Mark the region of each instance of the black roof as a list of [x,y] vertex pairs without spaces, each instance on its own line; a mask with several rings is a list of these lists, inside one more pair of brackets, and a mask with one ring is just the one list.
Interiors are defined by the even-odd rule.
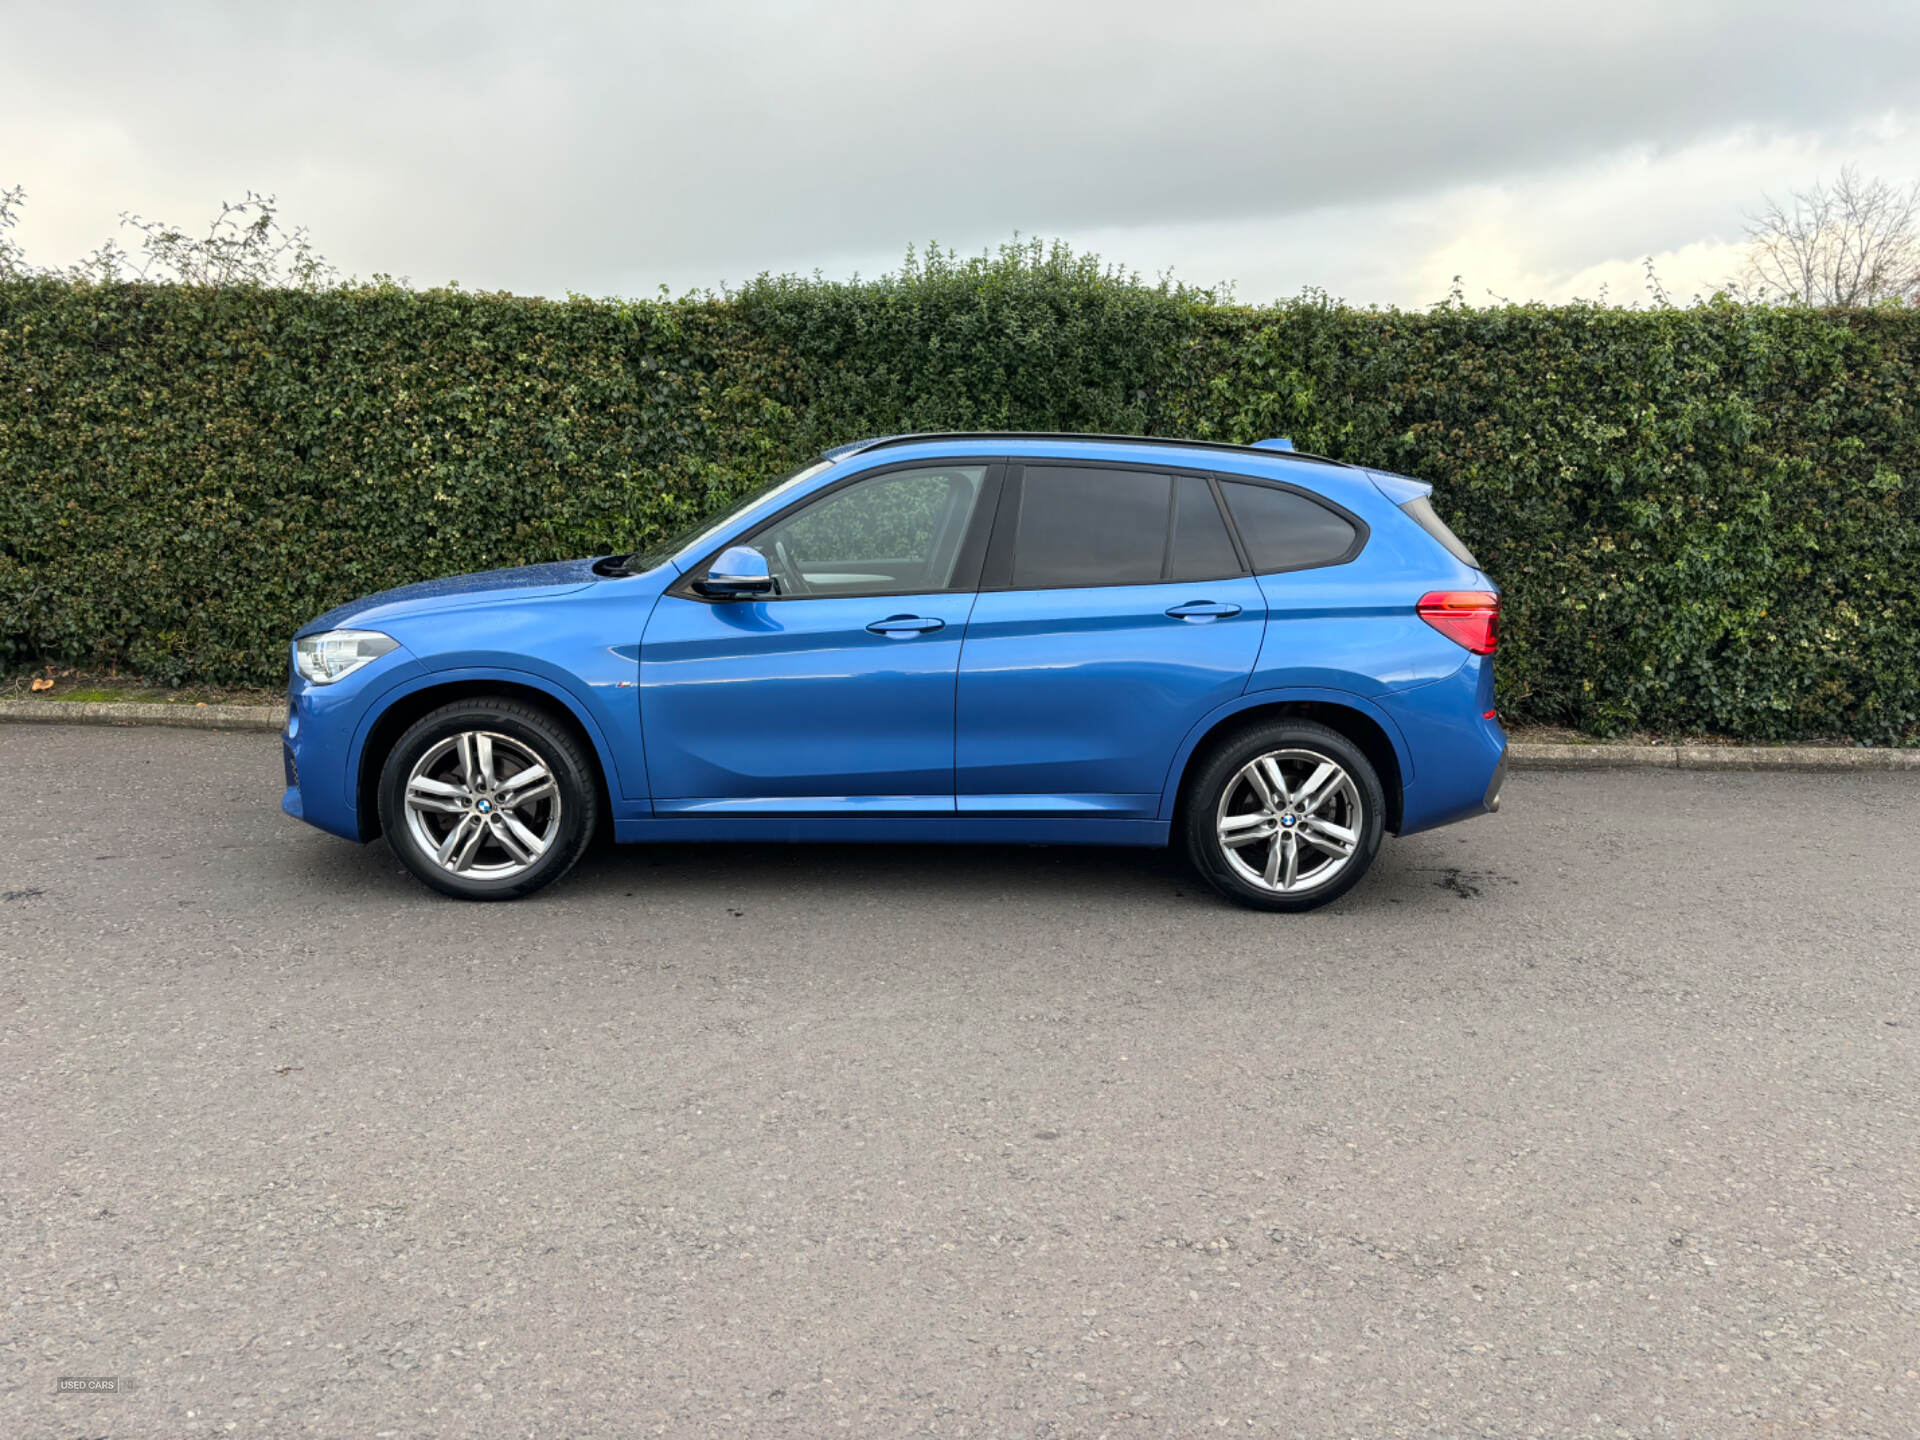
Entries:
[[947,441],[1091,441],[1103,443],[1123,443],[1163,447],[1219,450],[1242,454],[1252,453],[1267,457],[1280,457],[1348,468],[1343,462],[1306,452],[1225,442],[1165,436],[1100,434],[1064,432],[980,431],[957,431],[953,432],[914,432],[869,438],[833,447],[823,452],[823,457],[835,460],[892,446]]

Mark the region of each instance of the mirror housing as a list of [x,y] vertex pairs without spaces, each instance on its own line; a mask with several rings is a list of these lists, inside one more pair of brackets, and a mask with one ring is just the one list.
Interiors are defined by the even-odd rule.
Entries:
[[717,557],[709,571],[694,584],[702,594],[718,597],[742,597],[773,594],[775,587],[767,560],[757,549],[747,545],[735,545],[727,548]]

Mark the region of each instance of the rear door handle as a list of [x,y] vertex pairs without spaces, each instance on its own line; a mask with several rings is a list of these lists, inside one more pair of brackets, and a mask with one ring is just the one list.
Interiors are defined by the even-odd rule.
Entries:
[[1169,617],[1198,621],[1230,617],[1239,613],[1242,607],[1232,604],[1207,601],[1191,601],[1170,608],[1165,612]]
[[864,627],[870,632],[885,636],[902,637],[913,634],[935,631],[944,627],[944,621],[938,618],[903,615],[895,615],[872,623]]

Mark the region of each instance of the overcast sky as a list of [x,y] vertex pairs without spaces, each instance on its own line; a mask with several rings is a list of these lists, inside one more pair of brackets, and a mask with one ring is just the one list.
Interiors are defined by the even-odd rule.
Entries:
[[976,251],[1020,234],[1059,237],[1148,273],[1233,283],[1254,302],[1318,286],[1353,301],[1421,305],[1441,298],[1458,273],[1470,298],[1640,297],[1645,255],[1679,295],[1714,286],[1735,264],[1743,210],[1853,162],[1894,180],[1920,179],[1920,4],[1913,0],[1685,0],[1237,3],[1232,0],[970,0],[798,0],[794,3],[514,3],[0,0],[0,183],[30,192],[18,236],[35,264],[68,263],[114,232],[122,209],[196,227],[248,188],[272,192],[342,270],[529,293],[645,294],[742,280],[762,270],[873,274],[896,266],[910,242]]

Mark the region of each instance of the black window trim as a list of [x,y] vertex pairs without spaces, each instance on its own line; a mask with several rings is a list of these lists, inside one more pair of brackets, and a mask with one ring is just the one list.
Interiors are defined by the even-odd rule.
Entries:
[[[1370,527],[1360,516],[1324,496],[1300,486],[1266,478],[1234,473],[1214,472],[1211,477],[1237,551],[1249,573],[1256,575],[1274,575],[1335,568],[1352,563],[1363,552],[1370,537]],[[1241,535],[1223,487],[1227,483],[1244,484],[1289,492],[1336,514],[1354,529],[1354,542],[1339,558],[1266,569],[1254,568],[1250,550]]]
[[[710,605],[871,598],[928,594],[973,593],[980,588],[981,572],[987,557],[989,537],[996,522],[1009,465],[1004,457],[975,455],[912,460],[863,469],[793,500],[746,532],[718,546],[688,568],[664,593]],[[735,545],[751,545],[758,536],[804,508],[855,485],[891,474],[947,468],[972,468],[986,466],[981,489],[958,553],[950,585],[934,591],[918,588],[845,594],[815,594],[709,595],[695,588],[721,553]]]

